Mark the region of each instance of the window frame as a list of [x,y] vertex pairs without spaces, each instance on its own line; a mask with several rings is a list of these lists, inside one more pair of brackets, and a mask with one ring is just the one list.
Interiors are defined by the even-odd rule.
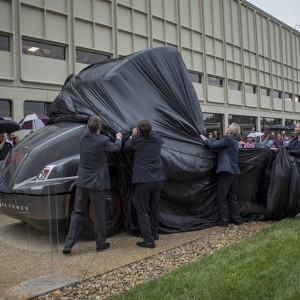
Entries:
[[[0,51],[9,52],[11,52],[11,36],[7,34],[0,33]],[[2,45],[6,43],[5,42],[4,39],[2,42],[1,38],[7,38],[7,46],[6,50],[4,46],[2,49]]]
[[197,83],[201,84],[202,82],[202,74],[197,72],[192,71],[188,71],[190,80],[195,83]]
[[[51,59],[55,59],[65,61],[67,60],[66,55],[67,51],[66,46],[49,42],[45,42],[24,37],[22,37],[22,54]],[[49,51],[51,53],[45,53],[45,51]],[[41,47],[44,46],[46,47]]]
[[[269,97],[270,95],[270,88],[262,87],[260,87],[260,95],[263,96]],[[263,94],[262,91],[266,91],[266,94]]]
[[[272,97],[278,99],[282,99],[282,91],[274,90],[273,89],[272,96]],[[278,93],[278,96],[280,97],[275,96],[274,93]]]
[[[37,114],[41,114],[45,115],[49,117],[50,116],[50,112],[49,105],[51,106],[52,103],[51,102],[43,101],[36,101],[28,99],[26,99],[25,101],[24,99],[23,106],[24,116],[35,113]],[[39,105],[43,105],[43,109],[42,110],[39,108],[27,108],[26,109],[25,104],[29,103],[27,104]]]
[[[76,63],[84,64],[89,65],[103,61],[111,58],[111,55],[107,54],[108,53],[99,52],[91,50],[84,49],[79,47],[76,47],[75,50]],[[78,61],[78,52],[85,53],[89,55],[91,55],[91,57],[94,57],[98,56],[99,58],[99,59],[94,61],[88,62],[90,61],[84,62]],[[102,55],[102,60],[101,58]]]
[[[0,98],[0,103],[1,113],[1,117],[3,117],[7,119],[12,119],[12,115],[13,107],[12,103],[13,105],[12,99]],[[7,111],[7,110],[1,106],[1,103],[7,103],[8,105],[8,109],[9,115],[5,113],[3,113]]]
[[[224,79],[220,77],[212,75],[207,75],[207,84],[211,86],[219,87],[223,87],[223,83]],[[219,81],[219,84],[216,82]]]
[[[241,91],[241,87],[242,83],[240,82],[228,79],[228,83],[227,84],[228,88],[232,90]],[[237,84],[237,89],[236,87],[234,88],[229,84]]]
[[245,83],[244,85],[244,89],[246,93],[257,94],[257,86],[252,84]]

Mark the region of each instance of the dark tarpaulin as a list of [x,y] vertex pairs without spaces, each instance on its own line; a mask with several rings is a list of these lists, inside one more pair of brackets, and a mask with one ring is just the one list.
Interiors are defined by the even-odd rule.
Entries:
[[267,203],[265,213],[265,219],[278,220],[288,217],[293,217],[300,212],[300,172],[299,174],[300,166],[300,158],[299,151],[294,151],[294,155],[290,155],[286,149],[287,148],[280,148],[276,154],[272,166],[270,175],[268,179],[269,180],[269,184],[267,192]]
[[[104,133],[113,138],[116,132],[121,131],[125,140],[129,136],[133,127],[143,118],[152,121],[153,129],[161,134],[165,142],[162,149],[162,156],[167,172],[168,178],[161,193],[160,206],[161,223],[159,228],[164,232],[172,232],[201,229],[215,225],[218,220],[218,213],[216,205],[216,168],[218,152],[207,148],[199,138],[199,134],[204,132],[204,127],[201,110],[197,96],[187,70],[179,53],[176,49],[168,47],[159,47],[145,50],[119,59],[113,59],[94,64],[81,71],[78,75],[70,75],[57,98],[53,102],[49,124],[59,122],[68,121],[75,122],[86,121],[90,116],[99,115],[102,120]],[[267,192],[269,183],[268,178],[273,154],[271,150],[261,151],[252,151],[247,149],[240,151],[240,165],[242,173],[239,179],[239,186],[238,190],[243,218],[248,219],[259,219],[263,214],[270,196]],[[137,225],[131,180],[133,154],[121,153],[118,157],[120,168],[119,185],[123,203],[125,224],[127,228],[137,229]]]
[[267,201],[268,179],[270,174],[270,170],[275,153],[273,150],[267,149],[252,149],[240,149],[239,154],[239,167],[241,171],[241,175],[238,177],[237,194],[240,204],[241,214],[244,220],[248,219],[253,220],[261,220],[264,218],[264,214]]

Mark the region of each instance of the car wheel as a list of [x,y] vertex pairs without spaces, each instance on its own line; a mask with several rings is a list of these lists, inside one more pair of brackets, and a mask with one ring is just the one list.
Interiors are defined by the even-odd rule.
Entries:
[[[119,232],[121,228],[122,220],[122,209],[121,200],[119,195],[117,191],[113,189],[109,189],[111,190],[106,190],[106,231],[107,238]],[[88,238],[93,239],[95,238],[93,217],[91,205],[89,203],[88,216],[86,221],[82,230],[83,235]]]

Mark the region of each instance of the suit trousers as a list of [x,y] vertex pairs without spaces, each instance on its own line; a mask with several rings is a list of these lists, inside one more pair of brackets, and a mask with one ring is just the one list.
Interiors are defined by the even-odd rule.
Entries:
[[104,244],[106,239],[106,225],[105,221],[106,203],[105,190],[92,190],[77,186],[76,191],[75,204],[74,209],[71,216],[71,220],[67,237],[65,243],[66,247],[72,248],[77,240],[79,235],[88,215],[88,203],[91,203],[93,221],[94,223],[95,237],[97,248],[101,248]]
[[159,222],[160,219],[159,214],[159,199],[161,190],[164,182],[160,181],[161,182],[139,183],[135,183],[135,204],[137,212],[138,220],[141,232],[144,242],[149,243],[154,243],[154,236],[158,236]]
[[240,209],[238,200],[236,194],[236,187],[237,183],[238,175],[235,175],[228,172],[219,172],[218,174],[217,195],[217,202],[221,221],[228,222],[228,216],[231,215],[232,221],[237,222],[242,221],[240,214]]

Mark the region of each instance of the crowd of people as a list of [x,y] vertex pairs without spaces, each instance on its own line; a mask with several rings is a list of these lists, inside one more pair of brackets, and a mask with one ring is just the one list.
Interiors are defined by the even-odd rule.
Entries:
[[[299,131],[300,123],[297,123],[294,130],[294,135],[289,133],[281,134],[274,131],[270,133],[257,133],[257,136],[253,137],[249,137],[243,138],[241,134],[238,136],[239,148],[251,148],[270,149],[277,150],[281,147],[285,147],[289,149],[292,144],[298,145],[297,141],[296,141],[299,135]],[[214,139],[219,140],[218,136],[212,132],[208,132],[207,137],[210,139]],[[300,150],[300,149],[294,149],[295,150]],[[297,146],[293,147],[297,148]],[[254,129],[253,132],[254,134]]]

